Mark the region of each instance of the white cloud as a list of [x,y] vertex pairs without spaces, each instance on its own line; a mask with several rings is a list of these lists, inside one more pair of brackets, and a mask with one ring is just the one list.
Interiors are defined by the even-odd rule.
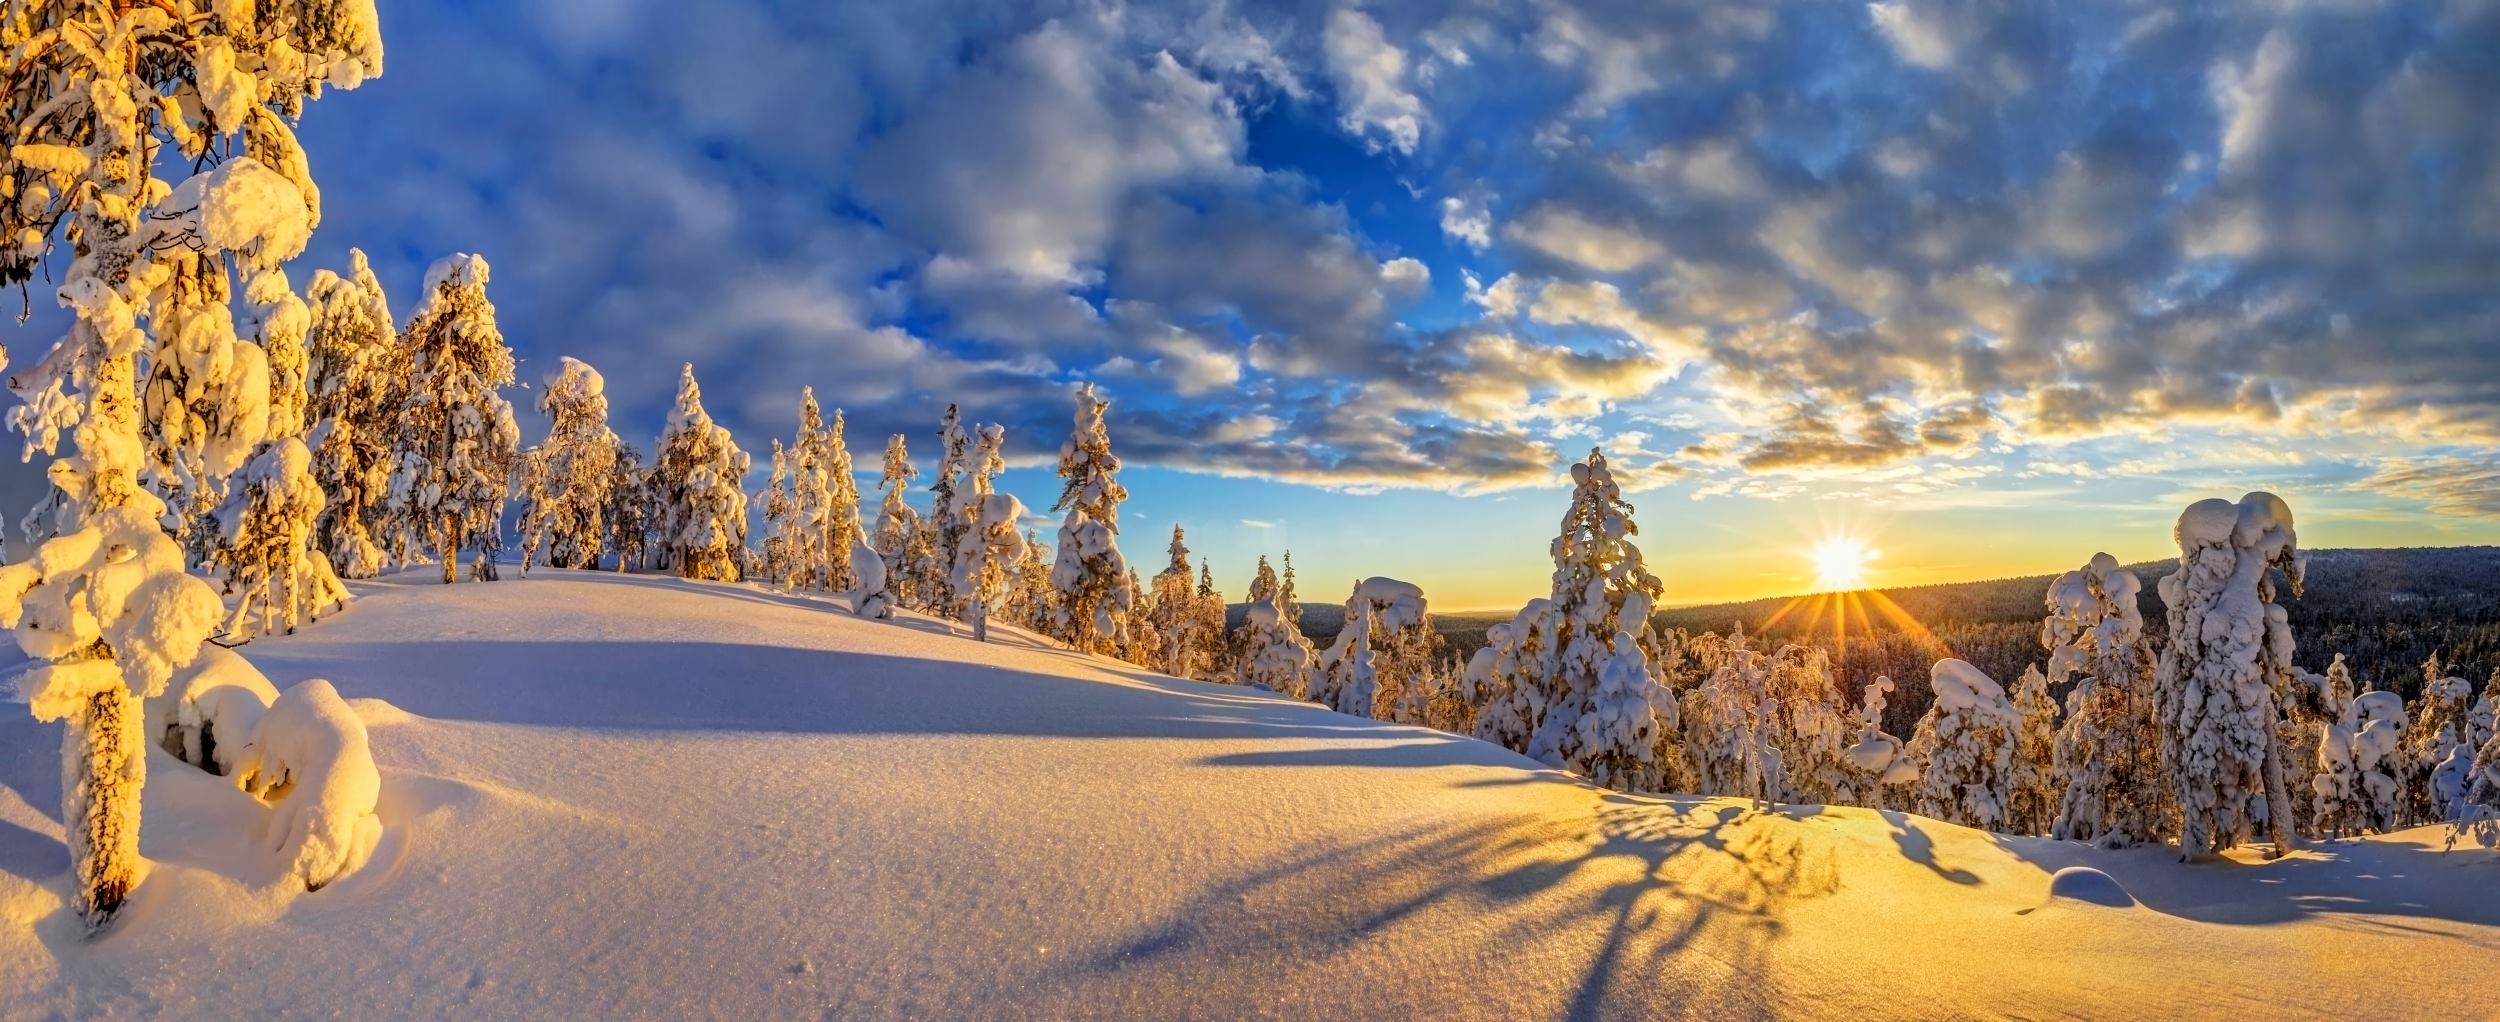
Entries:
[[1538,206],[1504,230],[1506,238],[1549,256],[1602,272],[1617,273],[1635,269],[1665,255],[1664,247],[1637,230],[1598,223],[1569,206],[1549,203]]
[[1387,40],[1379,23],[1361,11],[1343,7],[1329,15],[1323,40],[1325,58],[1340,99],[1342,126],[1374,145],[1373,132],[1385,137],[1389,148],[1412,154],[1429,119],[1421,100],[1407,88],[1408,58],[1404,51]]
[[1445,235],[1460,240],[1476,251],[1484,251],[1491,243],[1492,217],[1487,200],[1480,197],[1447,196],[1440,203],[1440,226]]
[[1933,13],[1922,13],[1906,2],[1879,2],[1866,5],[1873,24],[1892,46],[1897,56],[1908,63],[1931,69],[1948,69],[1955,61],[1955,46],[1945,28]]

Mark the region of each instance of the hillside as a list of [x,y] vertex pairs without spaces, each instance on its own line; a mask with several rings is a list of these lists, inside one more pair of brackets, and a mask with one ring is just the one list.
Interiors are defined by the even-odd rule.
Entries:
[[[144,850],[157,867],[111,935],[82,943],[63,914],[56,730],[0,705],[0,1019],[162,1017],[992,1018],[1223,1017],[1652,1018],[1691,1014],[1828,1018],[2211,1015],[2267,1003],[2271,1015],[2469,1017],[2485,1007],[2476,976],[2500,953],[2499,858],[2482,850],[2444,851],[2437,829],[2329,844],[2282,861],[2181,865],[2153,849],[2118,854],[1965,830],[1898,813],[1606,794],[1480,742],[1344,717],[1254,690],[1185,682],[1050,648],[1015,632],[978,646],[929,619],[864,622],[825,603],[737,586],[542,570],[530,579],[443,587],[418,572],[367,585],[348,613],[243,651],[279,684],[330,677],[368,724],[385,780],[382,846],[365,870],[314,895],[282,891],[254,848],[259,806],[162,754],[151,756]],[[2096,866],[2141,904],[2069,875],[2051,896],[2053,872]]]

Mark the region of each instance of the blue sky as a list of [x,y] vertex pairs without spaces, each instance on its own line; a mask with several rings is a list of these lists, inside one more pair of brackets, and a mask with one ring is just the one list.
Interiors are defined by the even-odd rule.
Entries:
[[1798,590],[1813,582],[1803,548],[1822,533],[1857,533],[1882,550],[1876,581],[1906,583],[2064,569],[2105,548],[2129,560],[2165,554],[2176,510],[2195,498],[2271,487],[2291,499],[2311,547],[2500,541],[2500,118],[2500,11],[2481,3],[1430,3],[1239,4],[383,2],[385,76],[311,106],[302,125],[326,214],[297,280],[363,246],[404,316],[426,263],[453,250],[487,255],[504,329],[532,381],[569,353],[605,371],[620,433],[645,438],[658,428],[681,361],[695,361],[712,411],[754,452],[794,427],[799,385],[846,409],[863,464],[897,431],[925,456],[943,404],[1009,427],[1012,491],[1045,508],[1077,380],[1102,386],[1134,496],[1123,545],[1151,566],[1177,520],[1235,590],[1258,553],[1293,547],[1311,601],[1371,573],[1419,581],[1445,609],[1511,606],[1542,589],[1565,463],[1602,444],[1634,490],[1647,547],[1677,603]]

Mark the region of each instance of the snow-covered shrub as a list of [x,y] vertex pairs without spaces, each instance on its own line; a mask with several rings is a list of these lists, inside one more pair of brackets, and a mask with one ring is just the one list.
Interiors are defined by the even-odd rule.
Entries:
[[1859,727],[1857,739],[1845,752],[1854,774],[1836,795],[1839,803],[1886,809],[1908,806],[1914,799],[1914,790],[1923,773],[1921,764],[1905,753],[1905,742],[1882,729],[1888,694],[1896,687],[1889,677],[1879,676],[1866,686],[1857,717]]
[[545,379],[538,408],[550,421],[547,438],[524,457],[523,507],[519,526],[523,537],[522,571],[525,576],[543,540],[546,544],[548,565],[563,568],[596,568],[605,540],[605,514],[614,480],[619,439],[608,424],[604,380],[595,367],[566,355]]
[[1241,684],[1261,687],[1297,699],[1311,698],[1316,659],[1313,647],[1298,629],[1285,621],[1273,594],[1249,603],[1242,626],[1241,652],[1234,680]]
[[2048,834],[2068,786],[2056,768],[2055,751],[2059,729],[2057,704],[2049,693],[2048,677],[2035,666],[2028,666],[2016,686],[2013,702],[2018,721],[2013,757],[2013,775],[2005,827],[2011,833],[2031,835]]
[[2179,570],[2161,580],[2160,591],[2167,608],[2169,640],[2159,659],[2155,683],[2168,763],[2179,795],[2183,855],[2215,854],[2263,832],[2279,854],[2291,848],[2294,828],[2288,813],[2270,810],[2290,805],[2285,786],[2286,764],[2274,725],[2280,711],[2277,696],[2291,667],[2294,645],[2285,610],[2275,603],[2274,573],[2283,572],[2297,596],[2304,563],[2299,556],[2292,513],[2280,497],[2255,491],[2236,504],[2218,499],[2201,500],[2183,511],[2174,532],[2180,551]]
[[1772,663],[1769,655],[1741,647],[1730,650],[1709,672],[1702,683],[1682,695],[1680,714],[1685,750],[1693,776],[1693,793],[1773,800],[1779,797],[1777,772],[1762,754],[1772,747],[1768,734]]
[[1104,419],[1109,403],[1096,397],[1091,383],[1078,387],[1072,433],[1063,445],[1058,470],[1064,488],[1052,510],[1067,513],[1059,534],[1053,577],[1056,601],[1050,636],[1089,652],[1109,653],[1126,643],[1137,596],[1127,580],[1129,566],[1117,546],[1118,510],[1128,493],[1116,477],[1122,462],[1111,450]]
[[1461,676],[1460,692],[1475,707],[1473,734],[1479,739],[1517,751],[1524,751],[1545,713],[1547,702],[1553,694],[1546,682],[1555,674],[1555,655],[1553,602],[1545,597],[1530,600],[1510,621],[1497,623],[1487,629],[1487,644],[1474,653]]
[[394,412],[395,471],[385,517],[402,536],[421,537],[443,567],[443,582],[456,582],[461,552],[472,551],[471,580],[495,579],[495,555],[501,546],[503,510],[518,460],[519,436],[510,404],[499,391],[513,383],[514,361],[497,325],[494,307],[485,295],[491,269],[481,256],[459,253],[438,260],[427,272],[423,297],[400,339],[409,354],[410,377],[402,401]]
[[737,447],[728,429],[713,422],[704,408],[691,362],[683,365],[676,400],[657,445],[649,486],[654,504],[652,515],[661,563],[686,578],[734,581],[740,577],[740,555],[745,548],[747,509],[743,481],[749,467],[749,457]]
[[2428,777],[2432,821],[2454,821],[2462,818],[2467,806],[2467,797],[2475,751],[2457,733],[2454,725],[2443,724],[2432,748],[2440,750],[2438,762]]
[[232,770],[237,786],[272,805],[274,812],[264,839],[286,873],[310,891],[316,891],[362,867],[379,839],[382,824],[374,814],[380,791],[380,776],[370,754],[366,727],[326,680],[312,678],[281,694],[262,716]]
[[2020,719],[2001,687],[1977,668],[1959,659],[1944,659],[1935,665],[1930,676],[1934,702],[1918,725],[1905,751],[1921,763],[1924,771],[1918,791],[1919,813],[1945,821],[1990,830],[2005,828],[2013,778],[2013,758]]
[[313,540],[341,577],[369,578],[381,571],[386,551],[374,531],[374,521],[388,497],[393,465],[390,443],[395,433],[391,419],[405,385],[407,352],[401,347],[386,298],[361,249],[351,249],[349,275],[343,278],[326,269],[316,271],[306,291],[311,323],[307,331],[307,417],[315,478],[326,498]]
[[311,454],[300,439],[291,436],[266,444],[237,477],[216,515],[217,543],[211,565],[224,576],[229,590],[238,596],[225,630],[242,640],[277,629],[292,634],[299,622],[315,620],[327,610],[343,608],[351,597],[326,558],[312,547],[312,533],[325,500],[311,470]]
[[219,775],[230,774],[262,716],[279,693],[263,674],[240,655],[212,644],[205,644],[190,665],[175,671],[164,691],[143,701],[147,730],[166,751],[182,761]]
[[2049,586],[2039,642],[2049,652],[2047,679],[2054,683],[2073,673],[2081,675],[2067,698],[2066,717],[2056,736],[2052,760],[2065,784],[2049,834],[2060,839],[2084,840],[2111,847],[2158,840],[2165,833],[2170,789],[2162,776],[2161,739],[2153,691],[2154,657],[2142,638],[2143,620],[2138,605],[2141,581],[2107,553],[2097,553],[2082,567],[2062,574]]
[[868,537],[855,526],[851,564],[855,585],[847,594],[857,615],[874,619],[891,619],[893,607],[892,592],[888,583],[883,560],[869,542]]
[[2465,805],[2459,815],[2469,820],[2482,821],[2500,817],[2500,733],[2496,733],[2475,750],[2464,785]]

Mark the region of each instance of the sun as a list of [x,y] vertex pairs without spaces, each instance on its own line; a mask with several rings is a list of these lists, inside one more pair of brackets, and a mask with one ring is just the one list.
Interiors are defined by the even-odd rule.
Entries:
[[1815,584],[1820,591],[1852,591],[1867,588],[1869,564],[1880,556],[1880,552],[1868,546],[1864,541],[1844,536],[1835,536],[1818,541],[1807,553],[1816,573]]

